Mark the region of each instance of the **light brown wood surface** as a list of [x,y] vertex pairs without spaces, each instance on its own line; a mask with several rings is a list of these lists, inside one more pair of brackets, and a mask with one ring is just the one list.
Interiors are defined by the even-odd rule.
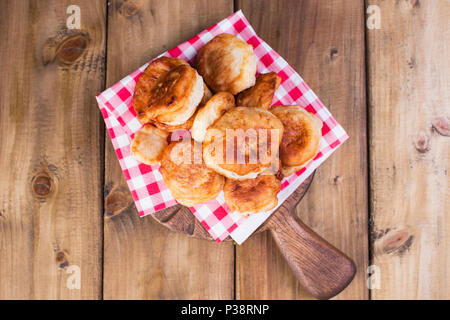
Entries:
[[[109,138],[107,138],[105,161],[105,204],[104,299],[232,299],[234,295],[234,248],[232,243],[218,244],[214,242],[189,238],[184,234],[174,232],[157,223],[151,216],[139,218]],[[152,58],[184,41],[231,14],[233,10],[233,1],[178,1],[135,1],[131,2],[111,1],[108,13],[108,45],[107,86],[111,85]]]
[[[0,12],[0,58],[3,62],[0,80],[0,173],[0,299],[101,299],[102,273],[102,170],[103,127],[94,96],[103,88],[103,59],[105,40],[105,2],[77,1],[83,12],[82,31],[69,31],[66,27],[66,9],[72,1],[2,1]],[[65,272],[72,266],[78,266],[81,272],[80,289],[68,289],[67,281],[71,275]]]
[[[368,264],[367,195],[366,114],[364,59],[364,33],[363,6],[361,2],[340,0],[334,1],[269,1],[266,6],[261,6],[259,1],[240,0],[238,4],[258,34],[294,67],[321,99],[350,135],[350,139],[318,169],[310,189],[298,206],[298,214],[304,222],[328,241],[348,255],[355,261],[358,271],[356,277],[347,289],[336,297],[344,299],[368,299],[368,291],[365,285],[365,270]],[[237,297],[241,299],[303,299],[311,297],[296,281],[272,240],[269,234],[256,235],[237,248]]]
[[[354,278],[356,271],[355,263],[341,251],[330,244],[302,222],[295,214],[295,206],[290,206],[284,203],[271,217],[267,222],[267,227],[272,237],[277,244],[279,250],[290,267],[290,269],[304,289],[315,298],[320,299],[330,299],[336,296],[346,288]],[[285,201],[288,203],[292,200],[292,196]]]
[[368,1],[368,4],[378,5],[381,13],[381,30],[367,30],[370,121],[370,171],[372,195],[371,200],[373,226],[372,233],[373,264],[379,267],[380,288],[372,290],[372,299],[450,299],[450,180],[449,176],[450,140],[449,134],[450,120],[450,5],[448,1],[418,1]]

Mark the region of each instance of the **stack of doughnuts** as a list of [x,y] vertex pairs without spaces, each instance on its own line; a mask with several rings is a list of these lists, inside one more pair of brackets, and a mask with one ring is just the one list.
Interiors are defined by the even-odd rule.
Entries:
[[[150,165],[160,164],[160,172],[175,199],[183,205],[191,206],[215,199],[223,189],[225,201],[232,211],[247,215],[270,210],[277,206],[281,178],[291,174],[308,164],[318,154],[321,135],[322,122],[315,116],[299,106],[270,106],[281,79],[273,72],[256,76],[257,62],[252,46],[232,35],[224,33],[217,36],[202,47],[197,56],[196,69],[181,59],[162,57],[151,62],[138,80],[133,97],[133,106],[143,127],[135,134],[131,146],[131,152],[138,161]],[[191,137],[178,141],[169,141],[170,133],[179,130],[191,130]]]

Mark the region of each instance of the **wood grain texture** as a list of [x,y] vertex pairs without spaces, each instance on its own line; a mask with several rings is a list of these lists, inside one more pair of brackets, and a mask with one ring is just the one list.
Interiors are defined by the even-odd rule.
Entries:
[[[284,57],[300,74],[316,93],[350,135],[350,139],[318,169],[310,190],[297,208],[298,213],[303,221],[320,235],[354,260],[358,271],[353,281],[347,289],[336,298],[345,299],[368,299],[368,291],[365,284],[368,260],[367,207],[366,123],[363,2],[337,0],[301,1],[271,1],[262,6],[260,1],[252,0],[239,0],[237,3],[261,37]],[[261,234],[253,237],[237,248],[236,284],[237,288],[237,297],[241,299],[307,299],[312,298],[296,281],[269,234]]]
[[[104,1],[77,1],[82,15],[81,30],[67,30],[66,25],[66,9],[73,1],[2,1],[0,13],[0,57],[3,62],[0,80],[0,134],[2,138],[0,146],[0,274],[0,299],[101,299],[102,263],[102,207],[101,198],[103,130],[94,95],[101,90],[104,82],[103,68],[105,41],[105,18],[106,6]],[[81,273],[80,289],[68,289],[66,283],[70,275],[65,272],[73,265],[79,266]]]
[[416,1],[368,1],[367,4],[379,5],[381,16],[381,30],[367,30],[370,127],[370,150],[371,204],[373,215],[371,239],[372,239],[373,264],[380,268],[380,289],[373,289],[371,295],[373,299],[450,299],[450,188],[449,169],[450,147],[449,129],[450,125],[450,43],[450,3],[446,1]]
[[[234,248],[232,243],[217,244],[213,242],[189,238],[184,234],[172,232],[149,216],[139,219],[111,143],[107,140],[105,160],[105,220],[104,298],[110,299],[232,299],[234,295]],[[108,14],[108,23],[107,86],[111,85],[152,58],[184,41],[232,13],[233,1],[138,1],[111,1]]]

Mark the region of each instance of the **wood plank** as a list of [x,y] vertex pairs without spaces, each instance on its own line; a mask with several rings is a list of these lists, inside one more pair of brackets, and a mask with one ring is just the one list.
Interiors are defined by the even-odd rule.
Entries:
[[[217,243],[189,238],[185,235],[170,231],[150,217],[139,218],[110,141],[107,136],[105,162],[106,202],[113,205],[106,207],[105,234],[104,295],[105,299],[231,299],[234,295],[234,248],[232,243]],[[110,1],[108,23],[107,86],[111,85],[155,56],[189,38],[232,13],[233,1],[194,1],[178,0],[165,2],[159,1]]]
[[[67,8],[73,1],[3,1],[0,13],[0,57],[3,62],[0,80],[0,133],[2,140],[0,147],[0,286],[0,299],[101,299],[102,259],[102,206],[103,128],[94,95],[101,90],[104,82],[103,63],[105,44],[105,26],[106,6],[104,1],[76,1],[81,10],[81,30],[70,30],[66,28]],[[80,288],[69,289],[67,281],[76,286],[76,282],[71,282],[69,271],[77,265],[81,271]]]
[[373,289],[371,295],[375,299],[450,299],[450,220],[448,215],[450,211],[450,180],[448,175],[450,152],[449,130],[450,126],[450,59],[450,3],[446,1],[368,1],[367,5],[379,5],[381,16],[381,29],[367,30],[370,127],[370,148],[371,204],[373,215],[372,245],[373,249],[373,264],[379,267],[380,289]]
[[[239,0],[237,3],[254,27],[257,33],[286,59],[300,74],[321,99],[347,131],[351,138],[318,169],[310,190],[297,208],[297,212],[303,221],[327,240],[355,260],[358,272],[352,283],[338,298],[345,299],[368,299],[368,293],[365,283],[365,272],[368,264],[367,205],[366,122],[363,3],[356,1],[335,0],[271,1],[264,6],[257,0]],[[237,297],[241,299],[307,299],[311,298],[297,282],[279,252],[269,234],[261,234],[253,237],[237,248],[237,273],[236,277]]]

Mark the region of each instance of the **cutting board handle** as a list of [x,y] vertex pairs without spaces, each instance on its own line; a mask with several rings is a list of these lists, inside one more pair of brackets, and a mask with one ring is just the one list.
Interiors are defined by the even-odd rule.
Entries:
[[344,289],[352,280],[356,271],[355,263],[343,253],[327,242],[299,220],[286,207],[280,207],[276,214],[272,215],[269,228],[275,241],[296,277],[305,289],[309,291],[311,295],[319,299],[328,299],[336,295]]

